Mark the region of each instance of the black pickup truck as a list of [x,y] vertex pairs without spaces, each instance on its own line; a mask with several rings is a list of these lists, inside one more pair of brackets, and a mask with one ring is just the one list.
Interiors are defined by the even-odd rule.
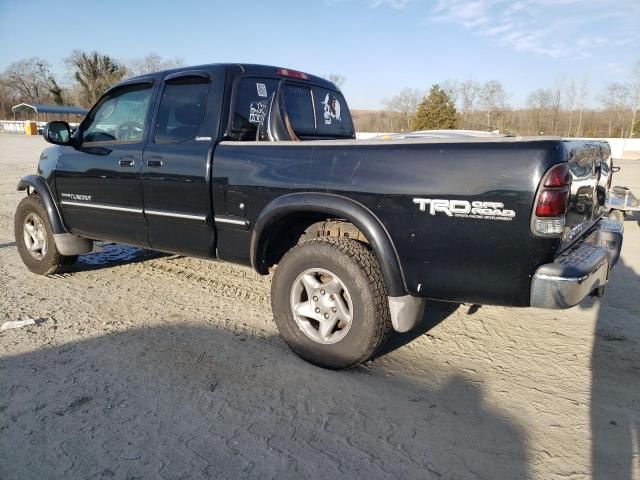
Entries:
[[246,264],[262,274],[273,272],[272,305],[279,331],[294,351],[311,362],[330,368],[352,367],[372,356],[391,330],[408,331],[422,319],[425,299],[524,307],[569,308],[591,294],[601,295],[621,251],[622,224],[603,218],[603,206],[611,178],[611,154],[606,142],[568,141],[553,137],[519,138],[480,138],[463,136],[357,141],[348,106],[334,83],[294,70],[258,65],[216,64],[170,70],[130,79],[111,88],[90,111],[73,136],[65,122],[49,122],[43,135],[52,145],[41,154],[37,174],[21,179],[18,188],[27,192],[15,215],[15,235],[20,254],[29,270],[46,275],[70,269],[78,255],[92,251],[93,239],[121,242],[145,248]]

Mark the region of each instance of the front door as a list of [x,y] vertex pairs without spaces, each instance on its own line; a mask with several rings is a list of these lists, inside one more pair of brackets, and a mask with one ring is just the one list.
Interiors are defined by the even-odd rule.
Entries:
[[151,136],[145,148],[142,169],[143,196],[150,244],[153,249],[206,257],[214,256],[215,234],[213,223],[209,184],[209,161],[214,143],[211,118],[216,114],[207,108],[211,77],[207,71],[184,71],[169,75],[165,78]]
[[56,189],[65,222],[73,234],[92,238],[129,243],[144,246],[148,245],[144,218],[141,179],[141,169],[143,149],[147,134],[152,101],[153,83],[149,82],[129,84],[118,87],[105,95],[89,114],[76,134],[77,145],[65,147],[59,159],[56,174]]

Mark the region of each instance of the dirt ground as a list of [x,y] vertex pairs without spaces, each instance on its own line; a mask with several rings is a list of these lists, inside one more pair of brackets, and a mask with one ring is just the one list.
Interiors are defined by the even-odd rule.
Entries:
[[[14,191],[20,176],[34,172],[38,156],[45,144],[42,139],[0,134],[0,322],[33,317],[38,325],[0,333],[0,479],[312,478],[541,479],[563,478],[640,479],[640,229],[637,218],[627,218],[623,255],[603,300],[590,300],[566,312],[429,303],[420,331],[394,337],[385,353],[366,365],[349,371],[328,371],[309,365],[290,352],[277,333],[269,305],[269,280],[244,267],[174,256],[161,255],[113,244],[100,245],[99,251],[82,257],[74,272],[48,279],[29,273],[19,258],[13,236],[13,213],[23,194]],[[614,183],[640,189],[640,162],[625,162]]]

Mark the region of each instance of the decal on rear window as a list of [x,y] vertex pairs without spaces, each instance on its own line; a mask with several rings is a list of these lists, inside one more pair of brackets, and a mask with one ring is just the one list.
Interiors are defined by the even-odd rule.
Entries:
[[259,125],[263,122],[265,115],[267,107],[266,102],[252,102],[250,105],[249,120],[252,124]]
[[268,97],[267,89],[265,84],[263,83],[256,83],[257,91],[258,96],[263,97]]
[[336,97],[332,93],[327,93],[323,102],[322,103],[324,107],[324,119],[325,125],[331,125],[333,119],[341,122],[341,110],[340,103]]

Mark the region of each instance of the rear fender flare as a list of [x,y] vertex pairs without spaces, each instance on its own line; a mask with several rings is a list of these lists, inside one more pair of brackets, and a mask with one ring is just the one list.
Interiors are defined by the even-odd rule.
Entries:
[[269,203],[262,211],[255,223],[252,234],[251,243],[251,262],[257,273],[266,274],[269,266],[265,264],[266,252],[266,231],[271,223],[293,213],[323,213],[338,218],[342,218],[354,224],[366,237],[380,264],[388,295],[394,297],[407,295],[403,274],[396,250],[387,231],[378,218],[367,207],[352,199],[340,195],[314,192],[309,193],[300,192],[285,195],[277,198]]

